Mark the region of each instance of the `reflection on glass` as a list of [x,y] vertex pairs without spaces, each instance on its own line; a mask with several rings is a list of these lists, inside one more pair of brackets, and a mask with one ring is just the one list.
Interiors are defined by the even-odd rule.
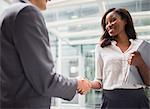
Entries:
[[113,0],[109,1],[111,0],[106,0],[106,4],[105,2],[107,9],[110,8],[114,7],[118,8],[122,7],[120,8],[125,8],[129,10],[131,12],[147,11],[149,11],[150,9],[150,1],[148,0],[121,0],[123,1],[117,0]]

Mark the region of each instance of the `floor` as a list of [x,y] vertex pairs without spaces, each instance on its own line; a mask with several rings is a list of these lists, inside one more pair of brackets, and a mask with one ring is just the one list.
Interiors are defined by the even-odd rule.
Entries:
[[101,109],[98,107],[83,107],[71,106],[62,106],[60,107],[51,107],[51,109]]

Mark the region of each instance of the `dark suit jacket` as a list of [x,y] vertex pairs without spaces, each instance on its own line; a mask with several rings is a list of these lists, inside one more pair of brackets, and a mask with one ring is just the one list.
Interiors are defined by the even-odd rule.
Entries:
[[16,3],[4,12],[5,13],[1,16],[0,25],[0,64],[0,86],[1,92],[0,99],[1,107],[14,108],[18,107],[18,109],[23,107],[32,108],[40,108],[42,109],[49,106],[51,97],[57,97],[62,98],[66,100],[71,100],[74,96],[76,92],[77,82],[75,79],[70,79],[58,74],[53,71],[54,63],[53,63],[47,29],[42,15],[39,10],[34,6],[29,3]]

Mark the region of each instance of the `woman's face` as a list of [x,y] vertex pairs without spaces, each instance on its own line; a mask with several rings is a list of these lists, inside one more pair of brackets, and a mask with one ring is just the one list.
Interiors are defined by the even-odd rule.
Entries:
[[106,20],[105,24],[106,22],[106,27],[105,27],[110,36],[117,36],[121,34],[123,32],[125,32],[125,27],[126,21],[121,19],[121,18],[117,13],[112,11],[113,12],[108,13],[106,17],[106,18],[105,22]]

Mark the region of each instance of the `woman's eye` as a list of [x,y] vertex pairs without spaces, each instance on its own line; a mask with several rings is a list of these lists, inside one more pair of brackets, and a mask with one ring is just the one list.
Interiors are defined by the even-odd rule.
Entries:
[[109,20],[111,21],[108,21],[104,24],[108,25],[108,23],[112,23],[112,22],[116,21],[116,18],[112,18],[112,19]]
[[116,18],[112,18],[112,22],[116,20]]
[[108,25],[108,22],[104,23],[107,25]]

